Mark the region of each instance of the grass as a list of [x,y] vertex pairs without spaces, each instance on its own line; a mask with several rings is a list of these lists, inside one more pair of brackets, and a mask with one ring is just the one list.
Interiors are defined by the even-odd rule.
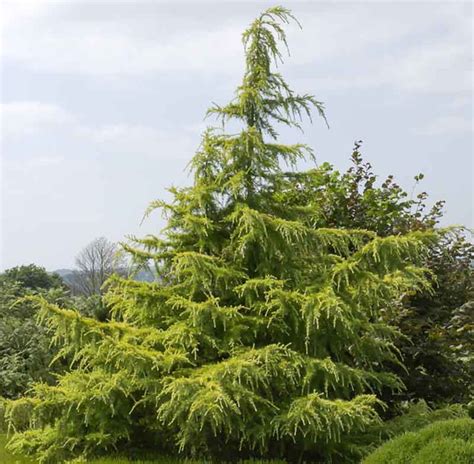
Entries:
[[[210,461],[200,461],[188,459],[180,459],[169,457],[155,458],[152,460],[135,460],[131,461],[127,458],[113,457],[108,458],[104,458],[91,461],[91,464],[128,464],[132,462],[134,464],[210,464]],[[247,460],[243,460],[238,462],[238,464],[285,464],[287,461],[280,461],[256,460],[251,459]]]
[[6,451],[5,447],[7,440],[6,435],[0,435],[0,464],[35,464],[32,460],[27,458],[11,454]]
[[[205,461],[185,460],[176,459],[168,457],[159,458],[155,458],[152,460],[134,460],[132,461],[126,458],[120,457],[106,457],[87,462],[91,464],[131,464],[129,463],[138,464],[206,464]],[[0,434],[0,464],[35,464],[35,461],[31,460],[31,459],[11,454],[6,451],[5,447],[7,440],[6,436]],[[240,461],[240,464],[284,464],[284,461],[272,461],[250,460]]]
[[[131,463],[136,464],[206,464],[206,461],[182,460],[164,457],[160,459],[151,461],[145,460],[131,461],[125,458],[107,458],[91,461],[91,464],[127,464]],[[245,460],[243,461],[239,461],[239,464],[285,464],[285,461],[273,461],[251,460]]]

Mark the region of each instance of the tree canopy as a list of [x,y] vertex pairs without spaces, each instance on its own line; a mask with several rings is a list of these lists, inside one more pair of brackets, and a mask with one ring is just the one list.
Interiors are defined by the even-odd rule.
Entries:
[[27,266],[22,266],[9,269],[0,274],[0,397],[15,398],[22,396],[34,382],[43,381],[51,384],[60,366],[50,367],[50,363],[54,357],[56,351],[50,348],[50,340],[48,332],[45,328],[38,324],[35,317],[37,312],[31,301],[23,300],[24,296],[41,295],[48,301],[60,304],[66,300],[66,295],[63,282],[59,276],[49,274],[42,268],[32,264]]
[[42,289],[47,290],[64,286],[64,284],[60,276],[54,273],[48,273],[44,268],[31,263],[30,265],[24,265],[11,268],[4,271],[0,276],[1,281],[17,282],[20,287],[35,290]]
[[113,274],[116,273],[123,275],[127,275],[127,264],[122,250],[115,243],[111,242],[104,237],[99,237],[92,241],[80,251],[76,257],[75,261],[77,269],[73,271],[69,277],[69,284],[73,294],[82,295],[87,297],[91,297],[95,295],[101,295],[104,282]]

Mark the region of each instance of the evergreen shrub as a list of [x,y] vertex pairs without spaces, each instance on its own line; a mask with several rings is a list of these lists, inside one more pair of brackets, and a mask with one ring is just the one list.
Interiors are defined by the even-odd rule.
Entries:
[[404,434],[384,444],[365,459],[362,464],[445,464],[449,463],[464,464],[472,464],[474,460],[474,420],[467,418],[437,422],[418,431]]

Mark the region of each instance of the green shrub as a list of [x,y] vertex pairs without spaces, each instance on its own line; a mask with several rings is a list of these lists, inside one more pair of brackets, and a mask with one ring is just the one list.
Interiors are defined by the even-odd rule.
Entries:
[[[55,373],[60,372],[64,369],[65,364],[58,362],[51,366],[51,362],[56,354],[57,349],[51,345],[52,334],[36,320],[37,310],[25,297],[39,295],[56,304],[63,304],[68,298],[63,288],[49,288],[51,289],[23,287],[21,282],[11,281],[7,278],[8,270],[4,274],[0,274],[0,396],[9,399],[15,399],[23,397],[34,382],[44,382],[50,384],[55,382]],[[32,285],[31,281],[26,280],[28,285]]]
[[6,399],[0,396],[0,433],[5,432],[7,428],[6,419],[6,403],[7,403]]
[[34,464],[34,461],[24,456],[14,455],[7,451],[5,447],[8,440],[7,436],[0,433],[0,464]]
[[411,462],[414,464],[435,464],[458,463],[470,463],[474,462],[474,443],[467,443],[463,440],[459,439],[446,438],[438,441],[431,442],[417,453]]
[[467,411],[464,405],[457,404],[453,404],[437,409],[433,409],[424,401],[422,400],[416,403],[410,403],[403,407],[401,414],[373,428],[381,438],[382,442],[400,435],[406,432],[415,432],[423,428],[436,422],[467,417]]
[[474,420],[468,418],[437,422],[416,432],[406,433],[384,444],[364,460],[362,464],[429,464],[446,463],[469,464],[474,462]]
[[457,404],[451,404],[438,409],[432,409],[424,400],[416,402],[406,402],[401,405],[398,415],[389,420],[373,425],[357,437],[350,441],[346,442],[347,448],[345,451],[346,456],[350,457],[352,461],[359,462],[363,458],[375,450],[384,443],[407,432],[416,432],[423,428],[436,422],[464,418],[468,417],[468,409],[465,405]]
[[[131,463],[136,464],[209,464],[211,461],[198,460],[170,458],[170,457],[155,458],[152,460],[135,460],[131,461],[126,458],[111,458],[113,457],[90,461],[77,461],[78,464],[82,463],[97,464],[127,464]],[[236,464],[285,464],[287,461],[279,461],[271,460],[273,461],[263,460],[241,460]]]

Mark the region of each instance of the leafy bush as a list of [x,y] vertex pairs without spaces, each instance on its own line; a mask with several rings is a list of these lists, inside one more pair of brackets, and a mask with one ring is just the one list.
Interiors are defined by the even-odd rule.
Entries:
[[6,450],[5,446],[7,442],[7,436],[0,433],[0,464],[35,464],[35,462],[29,458],[23,456],[13,455]]
[[[161,457],[146,459],[135,459],[131,460],[126,458],[112,457],[88,461],[77,460],[72,462],[75,464],[89,463],[90,464],[210,464],[213,461],[174,458],[168,457]],[[286,464],[286,461],[276,460],[257,460],[252,459],[248,460],[241,460],[233,464]],[[225,464],[223,461],[219,464]]]
[[4,398],[0,396],[0,434],[1,434],[7,431],[6,411],[7,405],[7,400]]
[[405,432],[416,431],[435,422],[468,417],[467,409],[462,405],[458,404],[448,405],[442,408],[437,409],[433,409],[424,401],[422,400],[417,403],[411,403],[404,406],[401,410],[400,415],[382,423],[377,428],[380,434],[384,440],[400,435]]
[[[36,319],[37,311],[32,302],[22,299],[27,296],[40,295],[48,301],[61,304],[68,299],[62,286],[54,287],[49,286],[57,283],[56,279],[49,280],[49,276],[44,270],[41,272],[29,265],[28,270],[35,270],[30,277],[22,267],[20,272],[13,272],[7,271],[0,276],[0,396],[7,398],[17,398],[23,395],[34,382],[43,381],[49,383],[54,382],[54,374],[63,369],[60,364],[50,367],[51,362],[57,350],[50,346],[51,335],[46,328],[39,324]],[[33,284],[44,285],[48,288],[37,287],[32,289]],[[19,281],[10,279],[20,277]]]
[[49,290],[55,288],[61,288],[66,286],[59,275],[54,273],[48,273],[44,268],[31,263],[30,265],[24,265],[11,268],[4,271],[0,276],[0,281],[15,282],[22,288],[33,290]]
[[384,444],[365,459],[362,464],[444,464],[448,463],[467,464],[474,462],[474,420],[467,418],[437,422],[418,431],[406,433]]
[[433,409],[424,401],[422,400],[416,403],[403,403],[399,408],[399,414],[391,419],[370,427],[363,433],[350,442],[345,453],[348,456],[353,456],[354,461],[359,462],[362,457],[367,455],[372,452],[384,442],[407,432],[415,432],[422,428],[435,422],[468,417],[468,411],[466,406],[458,404],[448,405],[442,408],[437,409]]
[[404,382],[406,389],[402,395],[397,395],[397,399],[424,399],[432,403],[466,402],[474,396],[474,358],[472,354],[472,347],[474,343],[474,269],[472,265],[474,261],[474,245],[468,241],[466,234],[461,228],[445,233],[435,245],[431,247],[425,264],[433,273],[433,290],[429,292],[423,291],[408,297],[391,315],[389,319],[408,338],[398,343],[404,358],[404,370],[393,366]]
[[[403,300],[391,305],[384,315],[387,321],[398,328],[403,336],[395,341],[403,356],[404,366],[395,364],[387,367],[401,378],[406,388],[401,392],[385,392],[383,399],[391,404],[422,399],[434,404],[442,404],[448,402],[465,402],[474,396],[474,358],[472,352],[474,340],[474,247],[468,231],[463,228],[449,228],[438,235],[438,240],[431,245],[425,263],[432,273],[432,287],[427,290],[407,294]],[[431,208],[427,207],[428,195],[425,191],[415,196],[411,195],[397,184],[393,176],[389,176],[379,184],[375,173],[370,163],[364,161],[360,152],[361,142],[357,142],[351,157],[352,165],[346,172],[341,173],[327,162],[315,169],[294,175],[300,185],[296,192],[283,183],[279,188],[280,194],[289,207],[298,208],[306,207],[308,203],[316,205],[322,213],[313,218],[316,227],[339,227],[367,229],[383,236],[419,230],[428,230],[436,226],[443,214],[443,201],[436,202]],[[424,177],[419,173],[414,180],[413,193]]]
[[398,408],[400,414],[388,420],[374,424],[361,433],[352,436],[351,439],[345,442],[345,448],[341,448],[341,452],[348,462],[358,462],[379,447],[383,443],[407,432],[415,432],[426,426],[436,422],[464,418],[468,417],[468,408],[464,405],[458,404],[448,405],[442,408],[437,409],[433,409],[424,401],[422,400],[416,403],[402,403]]

